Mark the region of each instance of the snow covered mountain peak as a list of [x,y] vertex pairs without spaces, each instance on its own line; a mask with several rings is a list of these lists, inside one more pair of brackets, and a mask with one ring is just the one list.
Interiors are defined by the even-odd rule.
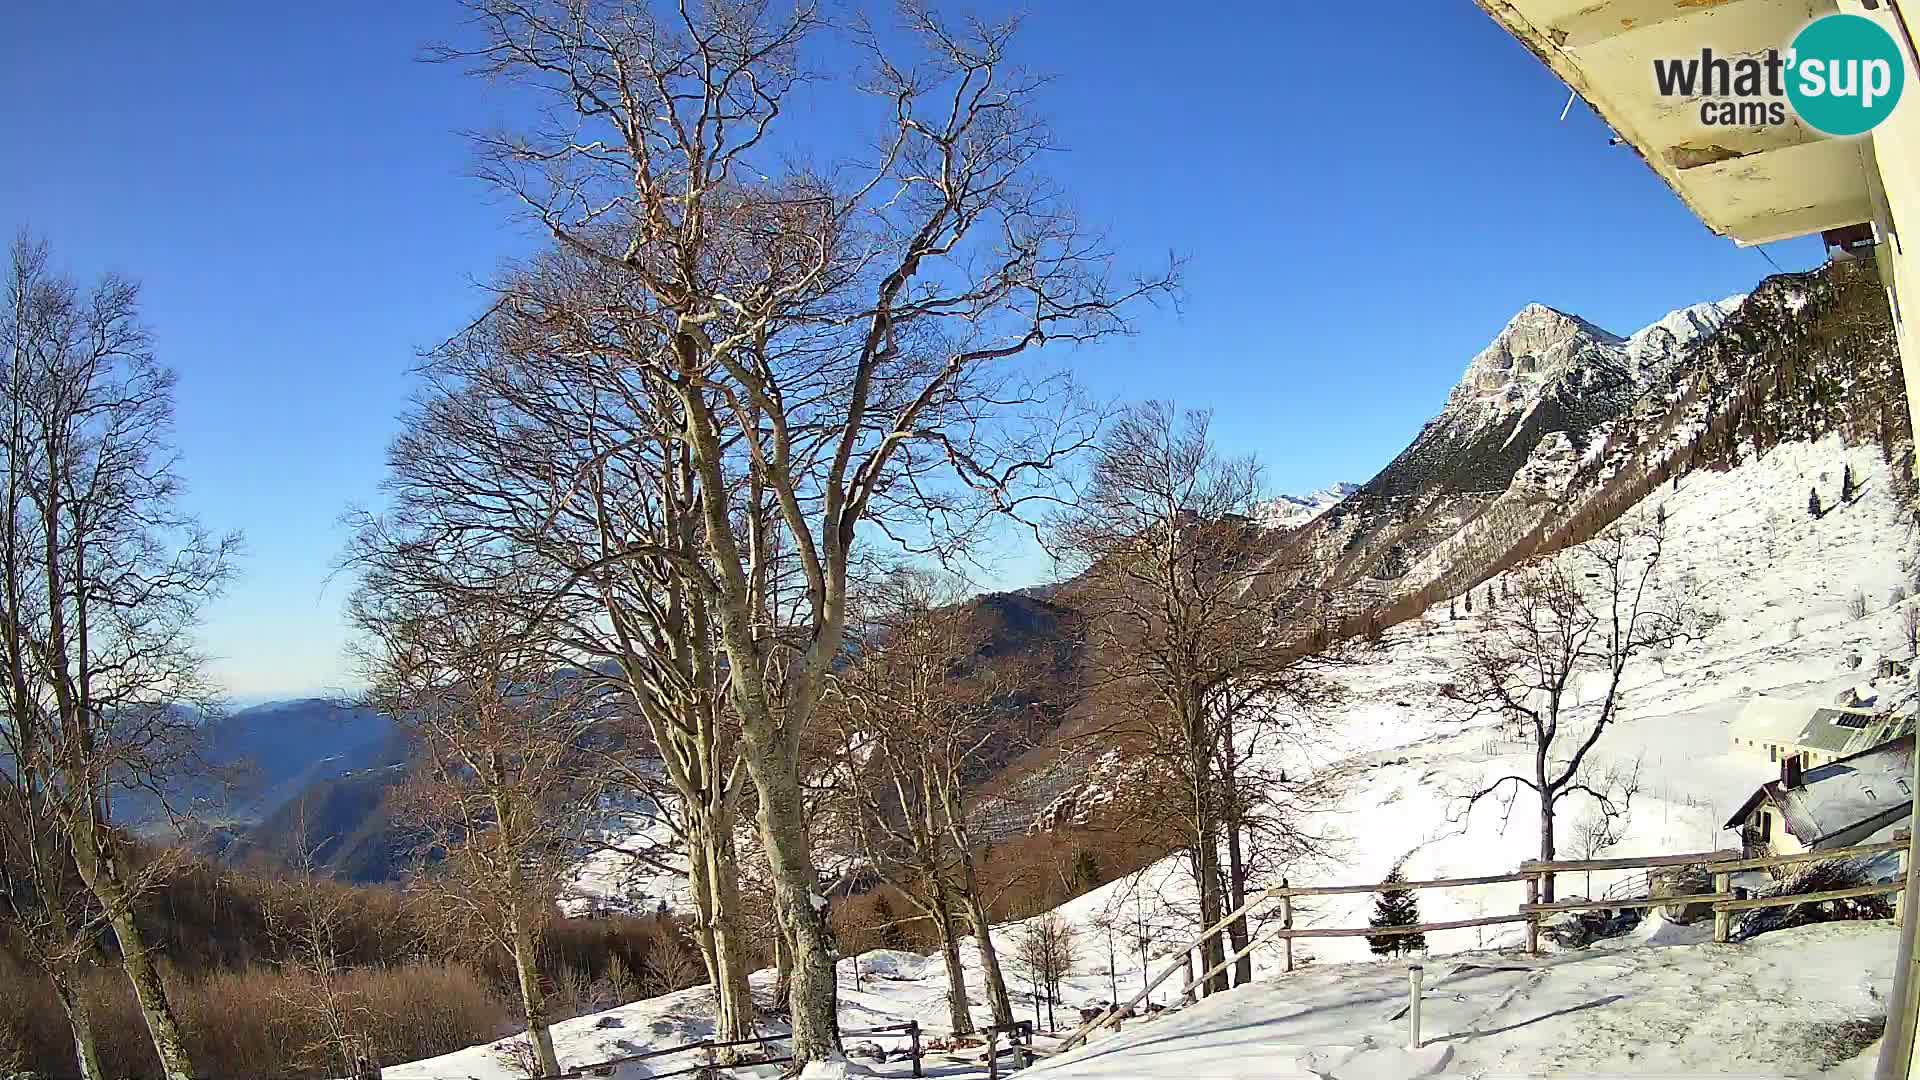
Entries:
[[1700,303],[1673,311],[1631,335],[1622,346],[1629,371],[1639,385],[1645,386],[1666,374],[1695,342],[1713,333],[1746,298],[1746,294],[1737,294],[1721,300]]
[[1549,389],[1564,380],[1613,387],[1622,385],[1643,388],[1667,374],[1695,343],[1714,332],[1745,298],[1744,294],[1676,309],[1630,336],[1623,338],[1581,318],[1535,302],[1522,308],[1483,351],[1475,356],[1450,396],[1444,416],[1475,426],[1531,409]]
[[1473,358],[1448,400],[1446,412],[1481,422],[1530,407],[1547,387],[1571,371],[1591,361],[1617,360],[1622,339],[1583,319],[1534,302],[1521,309],[1486,348]]
[[1254,514],[1256,524],[1269,529],[1297,528],[1317,518],[1361,488],[1359,484],[1338,482],[1304,496],[1281,495],[1261,505]]

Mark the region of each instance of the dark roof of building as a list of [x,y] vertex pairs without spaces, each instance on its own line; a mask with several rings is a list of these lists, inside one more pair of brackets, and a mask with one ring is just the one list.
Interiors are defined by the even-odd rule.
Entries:
[[1763,799],[1780,809],[1788,831],[1811,849],[1823,840],[1862,824],[1893,816],[1908,809],[1912,801],[1911,771],[1915,737],[1908,735],[1805,771],[1800,784],[1788,789],[1777,779],[1760,786],[1727,821],[1726,828],[1738,828]]

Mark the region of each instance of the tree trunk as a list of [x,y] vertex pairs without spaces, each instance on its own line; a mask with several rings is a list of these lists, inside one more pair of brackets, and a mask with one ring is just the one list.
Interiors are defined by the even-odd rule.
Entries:
[[[1219,864],[1219,830],[1211,752],[1198,703],[1188,702],[1186,732],[1193,833],[1193,847],[1190,862],[1199,897],[1201,928],[1209,928],[1218,923],[1225,910],[1221,904],[1221,876]],[[1221,936],[1218,931],[1208,934],[1201,943],[1201,968],[1203,972],[1217,968],[1225,958]],[[1203,990],[1208,996],[1228,989],[1228,974],[1222,969],[1208,979]]]
[[104,1074],[100,1066],[96,1038],[93,1031],[91,1014],[87,1004],[80,996],[70,972],[54,971],[48,974],[70,1028],[74,1044],[75,1058],[80,1080],[103,1080]]
[[760,800],[760,825],[774,890],[774,912],[792,948],[792,978],[790,996],[793,1054],[799,1062],[835,1058],[841,1051],[837,1012],[837,952],[827,919],[827,902],[818,889],[803,801],[797,760],[779,749],[760,746],[750,740],[748,761]]
[[517,909],[512,916],[512,953],[522,1001],[528,1039],[544,1076],[557,1075],[560,1070],[549,1025],[544,994],[540,986],[537,965],[537,947],[527,919]]
[[[1556,803],[1556,795],[1549,785],[1547,747],[1543,744],[1536,749],[1535,771],[1536,775],[1536,789],[1540,798],[1540,862],[1549,862],[1553,860],[1556,852],[1554,823]],[[1541,890],[1539,903],[1553,903],[1555,899],[1555,875],[1549,873],[1541,875]]]
[[951,1033],[955,1035],[968,1035],[974,1032],[954,915],[944,895],[936,895],[933,906],[933,916],[942,938],[943,955],[948,981],[947,999],[949,1004]]
[[[1241,800],[1237,736],[1230,718],[1221,736],[1223,759],[1220,781],[1224,793],[1223,826],[1226,836],[1228,855],[1226,904],[1230,910],[1238,910],[1246,904],[1248,874],[1244,851],[1244,806]],[[1234,953],[1241,953],[1249,944],[1249,925],[1243,915],[1229,926],[1229,941]],[[1252,982],[1252,958],[1249,953],[1238,960],[1233,973],[1234,985],[1242,986]]]
[[793,964],[791,942],[776,918],[773,941],[776,975],[773,997],[773,1008],[776,1012],[785,1013],[790,1011]]
[[[1226,829],[1228,854],[1227,901],[1230,910],[1237,910],[1245,905],[1247,893],[1247,871],[1244,858],[1241,832],[1236,814],[1231,814]],[[1244,914],[1228,926],[1229,941],[1233,952],[1240,953],[1247,948],[1250,940],[1247,921]],[[1252,981],[1252,957],[1250,953],[1240,957],[1233,970],[1234,986],[1244,986]]]
[[[686,826],[689,890],[696,914],[694,940],[707,973],[709,984],[718,990],[722,982],[716,954],[714,896],[709,870],[709,854],[711,847],[701,816],[691,809],[686,815]],[[722,1022],[716,1013],[716,1027]]]
[[[742,923],[738,868],[731,827],[714,832],[709,885],[712,891],[712,916],[711,937],[717,976],[714,983],[718,1005],[717,1026],[714,1038],[720,1041],[740,1040],[752,1036],[755,1027],[756,1011],[748,981],[749,949]],[[720,1055],[722,1062],[732,1061],[737,1048],[724,1048]]]
[[980,898],[971,852],[962,848],[959,858],[963,902],[975,935],[976,947],[981,959],[989,1002],[995,1025],[1011,1025],[1014,1021],[1010,999],[992,938],[990,916]]
[[126,883],[117,852],[101,850],[91,819],[73,823],[68,832],[75,846],[75,865],[82,879],[106,911],[120,951],[124,969],[136,997],[166,1080],[193,1080],[194,1069],[181,1028],[134,916],[132,894]]
[[[1551,799],[1543,796],[1540,817],[1540,862],[1551,862],[1555,857],[1554,820],[1554,804]],[[1548,873],[1542,875],[1540,903],[1553,903],[1555,899],[1555,875]]]
[[[1224,913],[1221,901],[1221,879],[1218,855],[1218,835],[1209,825],[1198,835],[1199,842],[1191,860],[1193,872],[1198,886],[1200,905],[1200,922],[1203,929],[1216,925]],[[1201,971],[1217,968],[1225,958],[1221,934],[1217,931],[1206,936],[1201,944]],[[1228,989],[1228,976],[1225,970],[1219,970],[1207,979],[1202,991],[1209,996]]]

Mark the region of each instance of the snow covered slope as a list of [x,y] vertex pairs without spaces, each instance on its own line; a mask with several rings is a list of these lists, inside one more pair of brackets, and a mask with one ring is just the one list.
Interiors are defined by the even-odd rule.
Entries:
[[[1517,926],[1430,933],[1427,1049],[1410,1057],[1401,1050],[1405,965],[1372,959],[1362,938],[1303,940],[1295,951],[1305,970],[1283,975],[1277,947],[1255,953],[1258,983],[1102,1038],[1033,1072],[1040,1077],[1478,1075],[1559,1071],[1813,1075],[1826,1065],[1821,1047],[1844,1045],[1883,1011],[1894,932],[1887,924],[1827,925],[1767,934],[1740,945],[1693,944],[1700,931],[1653,922],[1635,937],[1530,963],[1488,951],[1519,944]],[[1904,657],[1894,588],[1909,587],[1916,549],[1892,494],[1891,471],[1877,451],[1832,439],[1780,446],[1727,472],[1697,471],[1648,498],[1639,511],[1664,507],[1672,540],[1668,575],[1689,580],[1719,616],[1713,630],[1632,674],[1622,723],[1600,746],[1607,761],[1640,761],[1643,788],[1615,855],[1702,850],[1737,844],[1720,822],[1777,765],[1728,745],[1728,722],[1754,693],[1825,700],[1844,687],[1891,694],[1870,680],[1881,657]],[[1504,873],[1535,853],[1528,806],[1516,805],[1511,829],[1493,805],[1462,816],[1457,795],[1523,764],[1522,747],[1483,722],[1464,719],[1442,694],[1473,621],[1439,607],[1398,628],[1343,676],[1349,693],[1313,766],[1349,777],[1339,803],[1310,824],[1335,840],[1329,859],[1287,869],[1294,885],[1379,881],[1401,859],[1410,878]],[[1076,929],[1080,961],[1065,990],[1068,1007],[1131,996],[1192,931],[1184,860],[1172,858],[1068,902],[1055,913]],[[914,1018],[934,1032],[946,1023],[938,959],[879,951],[841,961],[844,1024],[852,1029]],[[563,1060],[582,1063],[703,1034],[707,992],[690,990],[559,1025]],[[1431,921],[1513,912],[1523,898],[1518,883],[1419,893],[1421,916]],[[489,1048],[476,1048],[387,1071],[395,1078],[512,1075]],[[1372,897],[1326,897],[1297,909],[1296,925],[1363,926]],[[1816,520],[1805,512],[1810,487],[1833,503],[1849,466],[1860,495]],[[1601,894],[1623,874],[1563,875],[1562,894]],[[1008,972],[1021,1012],[1032,1008],[1027,973],[1015,963]],[[986,1018],[979,972],[966,948],[976,1017]],[[1018,922],[995,929],[1006,957],[1024,928]],[[977,1068],[935,1062],[940,1075],[978,1075]],[[888,1061],[878,1072],[903,1076],[905,1064]],[[1866,615],[1852,614],[1855,593],[1865,598]],[[618,1076],[650,1076],[636,1065]]]
[[[1907,579],[1915,550],[1891,491],[1889,469],[1875,447],[1846,448],[1834,437],[1814,444],[1786,444],[1729,472],[1700,471],[1656,492],[1639,511],[1665,506],[1671,545],[1663,577],[1689,581],[1718,617],[1712,631],[1629,673],[1623,718],[1596,750],[1599,765],[1641,763],[1642,789],[1617,854],[1708,850],[1738,843],[1719,826],[1752,788],[1778,772],[1765,757],[1731,750],[1726,730],[1742,705],[1757,692],[1826,701],[1843,688],[1893,692],[1869,685],[1878,659],[1905,653],[1898,641],[1901,609],[1888,598]],[[1498,806],[1485,803],[1464,817],[1458,796],[1527,765],[1529,748],[1482,720],[1471,719],[1441,694],[1459,663],[1458,641],[1476,625],[1463,610],[1451,620],[1444,604],[1397,628],[1361,664],[1338,673],[1348,692],[1317,767],[1348,776],[1340,802],[1307,826],[1334,839],[1330,859],[1290,870],[1294,885],[1377,882],[1402,859],[1408,878],[1442,878],[1506,872],[1538,852],[1531,811],[1522,799],[1506,829]],[[1065,910],[1090,927],[1101,912],[1131,920],[1137,893],[1149,924],[1178,925],[1191,889],[1174,859],[1070,902]],[[1419,894],[1421,914],[1436,921],[1512,912],[1523,897],[1520,883]],[[1297,925],[1364,926],[1371,896],[1324,897],[1295,909]],[[1437,952],[1514,943],[1520,929],[1495,927],[1429,934],[1428,945]],[[1850,466],[1863,491],[1855,501],[1814,520],[1807,514],[1807,492],[1817,486],[1828,503],[1838,494],[1843,466]],[[1324,961],[1366,959],[1364,939],[1322,939],[1299,946]],[[1592,881],[1562,881],[1564,892],[1599,893],[1624,875],[1595,874]],[[1579,805],[1562,810],[1563,850]],[[1856,619],[1848,612],[1856,592],[1866,599],[1867,615]]]

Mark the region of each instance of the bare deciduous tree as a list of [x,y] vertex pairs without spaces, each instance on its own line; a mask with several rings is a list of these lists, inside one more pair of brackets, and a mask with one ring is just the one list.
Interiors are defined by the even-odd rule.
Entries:
[[[1583,861],[1595,860],[1621,840],[1628,817],[1629,795],[1619,801],[1620,813],[1609,813],[1603,805],[1589,806],[1574,823],[1574,851]],[[1589,899],[1593,898],[1592,871],[1587,869],[1584,877],[1586,894]],[[1610,781],[1602,787],[1620,791],[1625,785]]]
[[595,809],[602,782],[600,761],[589,745],[603,734],[616,705],[596,680],[553,664],[543,642],[551,627],[524,621],[515,610],[521,591],[501,582],[498,594],[476,592],[455,603],[434,592],[412,590],[407,581],[375,573],[368,576],[349,603],[351,618],[363,634],[369,703],[412,733],[420,746],[420,764],[401,805],[426,834],[422,852],[435,858],[413,882],[427,896],[426,911],[449,927],[478,935],[508,956],[514,966],[530,1044],[546,1076],[559,1073],[539,964],[539,944],[587,814]]
[[[1597,775],[1588,759],[1609,729],[1621,719],[1627,672],[1643,657],[1669,647],[1688,634],[1686,597],[1659,576],[1665,541],[1663,521],[1634,518],[1619,520],[1586,543],[1555,556],[1539,559],[1512,574],[1512,587],[1486,605],[1479,630],[1462,638],[1463,659],[1450,693],[1477,714],[1495,716],[1532,747],[1533,763],[1527,774],[1506,774],[1464,796],[1463,813],[1485,798],[1503,798],[1503,813],[1510,812],[1521,789],[1538,797],[1539,860],[1552,861],[1556,851],[1555,820],[1560,802],[1576,795],[1587,796],[1605,817],[1624,815],[1637,784],[1636,775],[1610,770]],[[1553,901],[1553,878],[1547,876],[1542,902]]]
[[60,826],[59,842],[110,927],[165,1075],[186,1080],[193,1070],[181,1029],[133,909],[136,900],[170,865],[166,858],[141,860],[112,818],[115,798],[135,788],[164,806],[170,780],[192,764],[200,720],[217,703],[192,636],[201,607],[225,586],[239,538],[211,536],[177,507],[179,487],[171,444],[174,374],[156,361],[139,309],[138,285],[109,275],[88,291],[51,271],[46,246],[23,237],[13,248],[6,336],[7,595],[4,621],[9,663],[5,693],[36,815],[50,813]]
[[[667,427],[698,493],[700,575],[725,659],[725,685],[755,790],[782,934],[792,944],[794,1053],[801,1062],[838,1053],[834,961],[806,815],[799,750],[842,648],[849,616],[848,577],[862,526],[916,548],[938,548],[953,529],[1020,504],[1024,483],[1085,438],[1079,414],[1005,362],[1047,342],[1083,342],[1124,331],[1123,306],[1166,291],[1170,276],[1115,282],[1099,237],[1080,228],[1034,167],[1051,140],[1027,107],[1040,82],[1007,62],[1012,25],[973,24],[957,32],[917,4],[902,8],[917,54],[912,62],[888,58],[876,32],[856,26],[850,43],[870,56],[867,80],[882,130],[868,159],[817,170],[780,157],[778,129],[790,91],[809,78],[801,53],[824,27],[809,4],[782,14],[760,0],[727,0],[698,6],[604,5],[577,0],[468,0],[479,40],[437,53],[539,96],[548,125],[479,137],[482,175],[524,206],[564,250],[619,276],[631,299],[614,313],[629,340],[647,343],[624,356],[675,402]],[[795,568],[800,587],[777,597],[764,584],[776,562]]]
[[[389,454],[391,509],[385,516],[361,515],[351,562],[367,573],[401,566],[410,577],[456,596],[477,576],[529,564],[543,569],[538,592],[524,592],[515,603],[551,628],[545,646],[554,664],[570,664],[624,691],[636,708],[637,722],[602,749],[629,789],[658,797],[674,816],[673,828],[685,845],[700,950],[716,988],[716,1038],[733,1041],[750,1035],[755,1013],[746,980],[750,950],[741,921],[737,841],[747,776],[738,748],[739,726],[729,703],[699,536],[700,502],[685,449],[675,442],[679,406],[633,357],[648,355],[654,340],[615,314],[633,301],[606,269],[559,251],[499,279],[500,300],[487,316],[434,352],[423,369],[424,385]],[[763,593],[779,586],[778,568],[770,567],[755,585]]]
[[1037,1023],[1041,996],[1045,999],[1048,1028],[1057,1029],[1054,1013],[1064,979],[1072,973],[1078,961],[1078,941],[1072,926],[1056,915],[1050,913],[1028,920],[1016,947],[1018,958],[1027,969],[1034,991]]
[[[1324,802],[1329,790],[1302,758],[1290,778],[1278,763],[1313,742],[1313,705],[1333,691],[1313,670],[1323,661],[1289,636],[1288,609],[1272,588],[1277,554],[1254,519],[1260,492],[1258,463],[1221,455],[1212,441],[1207,413],[1180,413],[1167,403],[1151,402],[1129,407],[1104,435],[1077,505],[1054,522],[1057,548],[1082,574],[1076,586],[1091,619],[1090,660],[1110,722],[1097,736],[1134,741],[1152,778],[1131,808],[1136,818],[1178,830],[1199,891],[1198,924],[1209,927],[1244,902],[1254,867],[1248,844],[1258,841],[1265,861],[1281,862],[1308,854],[1320,845],[1302,826],[1307,811]],[[1227,955],[1217,933],[1201,944],[1204,965],[1215,968]],[[1250,940],[1244,919],[1227,928],[1236,952]],[[1225,990],[1228,972],[1220,971],[1209,989]],[[1251,979],[1251,958],[1243,958],[1238,978]]]
[[944,588],[932,575],[903,570],[874,585],[855,663],[837,679],[833,710],[844,730],[846,774],[836,782],[852,829],[882,869],[941,934],[949,982],[948,997],[953,1031],[962,1034],[973,1031],[959,949],[959,919],[963,914],[972,928],[995,1024],[1013,1023],[1012,1007],[977,876],[965,820],[965,793],[1010,747],[1025,741],[1023,699],[1031,673],[1019,664],[989,665],[983,658],[984,640],[955,588]]

